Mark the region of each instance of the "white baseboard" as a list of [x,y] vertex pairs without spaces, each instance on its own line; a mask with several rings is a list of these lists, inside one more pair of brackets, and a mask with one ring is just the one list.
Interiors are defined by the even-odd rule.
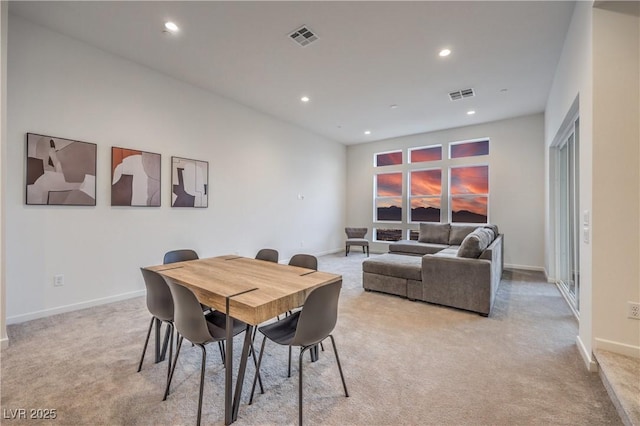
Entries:
[[582,356],[584,363],[585,361],[585,366],[589,372],[598,372],[598,364],[594,360],[591,352],[587,350],[580,337],[581,336],[576,336],[576,343],[578,347],[580,355]]
[[6,319],[7,324],[15,324],[59,314],[83,309],[110,303],[145,295],[147,291],[143,290],[136,291],[87,301],[39,311],[13,316]]
[[545,273],[545,277],[546,276],[546,272],[544,267],[540,267],[527,265],[509,264],[504,264],[504,269],[517,269],[522,270],[537,271]]
[[605,350],[607,351],[616,353],[635,358],[640,358],[640,347],[626,344],[609,340],[596,338],[595,341],[595,345],[597,349]]

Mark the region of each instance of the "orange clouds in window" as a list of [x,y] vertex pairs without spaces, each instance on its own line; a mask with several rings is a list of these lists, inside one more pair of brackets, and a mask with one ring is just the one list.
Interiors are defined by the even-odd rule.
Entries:
[[389,173],[387,174],[380,174],[376,175],[376,183],[377,195],[378,197],[397,196],[402,196],[402,173]]
[[451,210],[454,212],[467,211],[481,215],[487,216],[488,197],[466,197],[464,198],[453,198],[451,201]]
[[411,190],[410,192],[411,196],[428,195],[437,195],[441,194],[442,182],[442,174],[440,169],[433,170],[411,171]]
[[402,155],[402,151],[395,152],[378,154],[376,156],[376,166],[378,167],[392,165],[399,165],[403,163]]
[[434,147],[430,147],[410,150],[410,160],[412,163],[434,161],[438,161],[442,159],[442,146],[436,146]]
[[471,167],[460,167],[451,169],[451,184],[450,193],[454,195],[465,194],[488,194],[489,190],[488,173],[488,166],[473,166]]

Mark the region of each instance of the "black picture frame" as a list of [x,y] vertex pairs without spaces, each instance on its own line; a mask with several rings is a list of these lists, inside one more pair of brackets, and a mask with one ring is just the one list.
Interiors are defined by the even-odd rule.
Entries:
[[197,160],[181,157],[171,156],[171,207],[179,207],[208,208],[208,172],[209,164],[207,161]]
[[97,145],[93,143],[32,133],[26,133],[26,168],[25,203],[31,205],[96,206],[96,199]]

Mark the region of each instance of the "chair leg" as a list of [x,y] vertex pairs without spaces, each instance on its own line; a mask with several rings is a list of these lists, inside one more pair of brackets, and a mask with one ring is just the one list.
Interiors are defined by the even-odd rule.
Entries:
[[258,383],[260,387],[261,394],[264,394],[264,389],[260,374],[259,374],[257,362],[254,348],[253,343],[253,339],[250,346],[250,353],[252,357],[254,364],[256,368],[256,373],[258,376]]
[[225,360],[225,352],[224,341],[220,340],[219,342],[218,340],[218,344],[220,352],[223,365],[226,365]]
[[302,426],[303,422],[303,358],[304,352],[312,347],[313,346],[301,348],[299,358],[299,398],[299,425]]
[[171,329],[169,325],[168,324],[165,330],[165,334],[161,348],[159,361],[163,361],[166,357],[166,353],[168,346],[169,338],[171,333]]
[[345,256],[347,256],[349,251],[349,246],[347,245],[345,245]]
[[169,379],[170,373],[172,368],[174,339],[175,328],[173,324],[168,322],[167,326],[170,327],[169,354],[168,362],[167,377],[167,382]]
[[257,380],[258,380],[261,363],[264,352],[266,340],[266,336],[263,336],[263,341],[261,345],[260,353],[256,367],[256,371],[254,379],[250,396],[250,399],[248,404],[251,405],[252,403],[256,385]]
[[167,397],[169,393],[171,381],[174,374],[183,339],[183,337],[179,335],[176,351],[175,357],[171,368],[171,372],[168,379],[166,386],[164,397],[163,398],[163,402]]
[[161,361],[161,346],[160,342],[161,336],[161,329],[162,323],[160,320],[156,318],[155,323],[155,361],[153,362],[157,363]]
[[293,347],[289,346],[289,350],[288,367],[288,376],[286,377],[290,378],[291,376],[291,364],[292,352],[292,348]]
[[206,350],[204,345],[197,345],[201,348],[202,352],[201,375],[200,383],[199,398],[198,404],[197,421],[197,426],[200,426],[201,422],[201,415],[203,395],[204,381],[205,377],[206,357]]
[[349,396],[341,365],[339,358],[335,341],[333,335],[328,335],[331,339],[334,350],[334,352],[339,370],[345,393],[346,398],[347,397]]
[[142,367],[143,362],[146,351],[150,337],[151,332],[152,330],[155,317],[152,317],[151,320],[148,330],[144,346],[143,347],[142,355],[139,364],[137,371],[138,372],[140,372]]

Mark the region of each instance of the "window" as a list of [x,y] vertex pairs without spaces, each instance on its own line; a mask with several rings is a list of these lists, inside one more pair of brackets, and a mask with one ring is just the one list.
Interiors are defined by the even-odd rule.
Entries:
[[374,163],[374,167],[379,167],[393,165],[401,165],[403,162],[402,151],[394,151],[392,152],[381,153],[375,154]]
[[442,160],[442,145],[437,145],[435,146],[424,147],[418,148],[413,148],[409,150],[410,163],[414,163],[436,161]]
[[489,201],[489,150],[490,140],[487,136],[479,138],[412,147],[404,148],[374,153],[373,194],[373,236],[375,241],[394,241],[402,239],[417,240],[419,234],[418,223],[452,222],[457,223],[488,223]]
[[489,155],[489,139],[482,139],[482,140],[459,142],[455,142],[450,144],[450,159],[458,158],[476,156]]
[[450,168],[450,216],[452,222],[478,223],[487,223],[488,215],[488,199],[489,189],[488,166],[478,166],[454,167]]
[[410,194],[409,198],[410,210],[409,222],[440,222],[441,213],[442,174],[441,169],[432,169],[430,170],[419,170],[409,172],[410,186]]
[[377,174],[375,178],[375,184],[376,188],[375,193],[375,221],[391,221],[402,222],[402,172],[392,173]]

